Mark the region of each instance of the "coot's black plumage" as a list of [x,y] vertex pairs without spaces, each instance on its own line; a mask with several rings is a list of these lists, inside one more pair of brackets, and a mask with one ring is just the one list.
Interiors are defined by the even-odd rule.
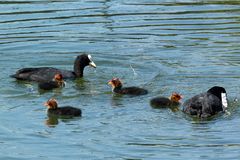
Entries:
[[180,101],[182,98],[182,96],[180,94],[176,93],[172,93],[172,94],[169,98],[160,96],[161,97],[156,97],[150,100],[150,103],[152,107],[168,107],[180,105]]
[[73,78],[78,78],[83,76],[84,67],[89,65],[95,68],[97,68],[96,67],[95,63],[91,60],[91,56],[86,54],[83,54],[76,57],[74,64],[74,71],[71,71],[65,70],[49,67],[31,68],[24,68],[17,71],[16,74],[10,76],[19,80],[37,81],[40,82],[47,82],[52,80],[55,74],[59,73],[63,75],[64,79]]
[[191,115],[195,115],[201,118],[206,118],[216,114],[219,112],[224,111],[227,107],[227,102],[226,91],[223,87],[215,86],[211,88],[208,91],[197,95],[185,101],[183,105],[183,112],[187,113]]
[[47,111],[49,115],[65,116],[75,117],[76,116],[81,116],[82,112],[81,113],[81,109],[75,108],[70,106],[58,107],[58,104],[56,100],[55,99],[51,99],[49,100],[44,104],[48,109]]
[[144,95],[148,93],[149,92],[145,89],[137,87],[122,87],[122,84],[119,78],[114,78],[107,83],[112,86],[112,89],[113,93],[123,94],[134,95]]
[[38,85],[39,89],[46,90],[51,90],[57,88],[63,87],[65,86],[65,82],[64,82],[62,74],[57,74],[55,75],[53,80],[48,82],[40,82]]

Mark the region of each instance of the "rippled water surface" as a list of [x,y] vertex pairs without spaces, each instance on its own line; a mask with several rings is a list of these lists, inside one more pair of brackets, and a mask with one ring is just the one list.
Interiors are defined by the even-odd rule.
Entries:
[[[236,0],[229,1],[216,0],[101,0],[0,0],[0,80],[0,159],[126,159],[240,159],[240,111],[238,102],[240,90],[239,83],[240,73],[239,69],[240,63],[240,2]],[[230,105],[229,110],[230,114],[220,114],[208,121],[200,121],[192,118],[179,111],[174,112],[169,109],[154,109],[149,104],[150,99],[158,95],[168,96],[175,91],[184,95],[184,100],[198,93],[205,91],[213,85],[223,86],[227,89]],[[91,54],[98,69],[86,68],[84,78],[68,82],[65,88],[44,93],[39,93],[36,83],[20,82],[8,77],[18,69],[25,67],[51,66],[71,70],[75,57],[82,53]],[[48,119],[43,103],[51,97],[55,97],[61,105],[71,105],[82,109],[83,113],[82,118],[70,119]],[[150,94],[139,97],[125,97],[113,96],[107,81],[113,77],[118,77],[122,79],[125,86],[140,86],[149,90]]]

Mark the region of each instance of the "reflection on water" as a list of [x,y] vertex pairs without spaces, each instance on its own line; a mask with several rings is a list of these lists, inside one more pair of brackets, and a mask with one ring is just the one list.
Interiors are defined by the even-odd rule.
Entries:
[[[239,99],[239,60],[240,10],[239,6],[240,2],[236,0],[197,0],[161,0],[99,0],[91,1],[69,0],[31,0],[27,1],[11,0],[0,1],[0,49],[1,53],[0,64],[1,71],[0,78],[0,119],[1,159],[62,159],[66,157],[70,159],[122,159],[185,159],[239,159],[240,140],[239,135],[239,103],[233,99]],[[184,95],[183,101],[215,85],[226,87],[230,101],[229,109],[230,115],[220,114],[207,121],[199,121],[188,116],[179,111],[168,109],[155,109],[150,106],[149,99],[158,96],[167,96],[174,92],[178,92]],[[98,67],[95,71],[86,67],[84,78],[73,81],[67,81],[67,86],[59,91],[52,91],[42,94],[37,91],[37,84],[29,82],[18,82],[8,77],[17,70],[24,67],[39,67],[46,66],[72,70],[73,58],[82,53],[90,53]],[[67,104],[78,106],[83,109],[83,119],[64,119],[53,117],[46,118],[42,104],[51,97],[55,97]],[[150,93],[144,96],[138,97],[113,96],[106,82],[113,77],[124,79],[124,86],[138,86],[148,89]]]
[[45,120],[45,124],[49,127],[56,127],[59,123],[59,119],[61,122],[68,123],[72,121],[76,121],[80,119],[80,118],[69,117],[63,116],[49,115],[47,115],[47,119]]
[[56,127],[54,126],[58,125],[59,121],[58,122],[58,117],[54,116],[48,116],[48,119],[46,119],[45,124],[50,127]]

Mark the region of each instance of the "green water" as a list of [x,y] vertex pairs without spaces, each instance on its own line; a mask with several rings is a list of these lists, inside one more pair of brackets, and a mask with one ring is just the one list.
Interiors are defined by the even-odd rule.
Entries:
[[[171,0],[74,0],[2,0],[0,4],[0,80],[0,159],[112,159],[201,159],[240,159],[239,101],[240,55],[240,2],[236,0],[231,1],[215,0]],[[168,96],[173,92],[179,92],[184,95],[183,101],[198,93],[205,91],[214,85],[219,85],[226,88],[230,104],[229,109],[230,114],[222,114],[215,117],[210,121],[199,121],[188,116],[180,111],[174,113],[169,109],[154,109],[148,104],[151,98],[159,95]],[[97,65],[97,69],[87,68],[84,73],[84,78],[73,81],[68,81],[65,88],[44,93],[39,93],[36,83],[20,82],[8,77],[17,70],[24,67],[35,67],[48,66],[72,70],[75,57],[82,53],[87,53],[92,55],[94,61]],[[83,114],[82,118],[70,119],[48,119],[43,103],[51,97],[55,97],[60,105],[71,105],[82,109]],[[106,82],[113,77],[121,78],[125,86],[139,86],[148,89],[150,94],[139,97],[120,97],[112,95],[111,89]]]

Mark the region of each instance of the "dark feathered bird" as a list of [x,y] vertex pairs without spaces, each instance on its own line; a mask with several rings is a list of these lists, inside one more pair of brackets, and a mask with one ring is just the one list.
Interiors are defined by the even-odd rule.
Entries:
[[161,97],[156,97],[150,100],[150,102],[151,106],[156,107],[164,107],[175,106],[180,105],[180,100],[182,99],[182,95],[179,94],[174,92],[169,98],[160,96]]
[[72,71],[65,70],[49,67],[30,68],[24,68],[17,71],[16,74],[10,76],[19,80],[24,80],[41,82],[45,82],[50,81],[53,79],[54,75],[60,73],[65,78],[63,79],[74,78],[78,78],[83,76],[84,67],[89,65],[95,68],[97,68],[96,67],[95,63],[91,60],[91,56],[86,54],[83,54],[76,57],[74,64],[74,70]]
[[136,95],[143,95],[148,93],[149,92],[145,89],[137,87],[122,87],[122,84],[119,78],[115,78],[111,79],[109,82],[108,80],[108,84],[112,86],[112,91],[115,93],[121,94]]
[[46,90],[51,90],[56,88],[60,88],[65,86],[65,81],[64,83],[63,76],[61,74],[57,74],[55,75],[53,80],[48,82],[40,82],[38,85],[39,89]]
[[226,91],[223,87],[215,86],[211,88],[210,88],[207,92],[201,93],[187,100],[183,103],[183,112],[184,112],[191,115],[195,115],[201,118],[206,118],[216,114],[219,112],[224,111],[227,107],[228,106],[227,102],[227,98]]
[[58,104],[56,100],[54,99],[49,99],[48,101],[43,104],[49,109],[47,111],[49,115],[65,116],[75,117],[76,116],[81,116],[82,112],[81,113],[81,109],[75,108],[70,106],[58,107]]

